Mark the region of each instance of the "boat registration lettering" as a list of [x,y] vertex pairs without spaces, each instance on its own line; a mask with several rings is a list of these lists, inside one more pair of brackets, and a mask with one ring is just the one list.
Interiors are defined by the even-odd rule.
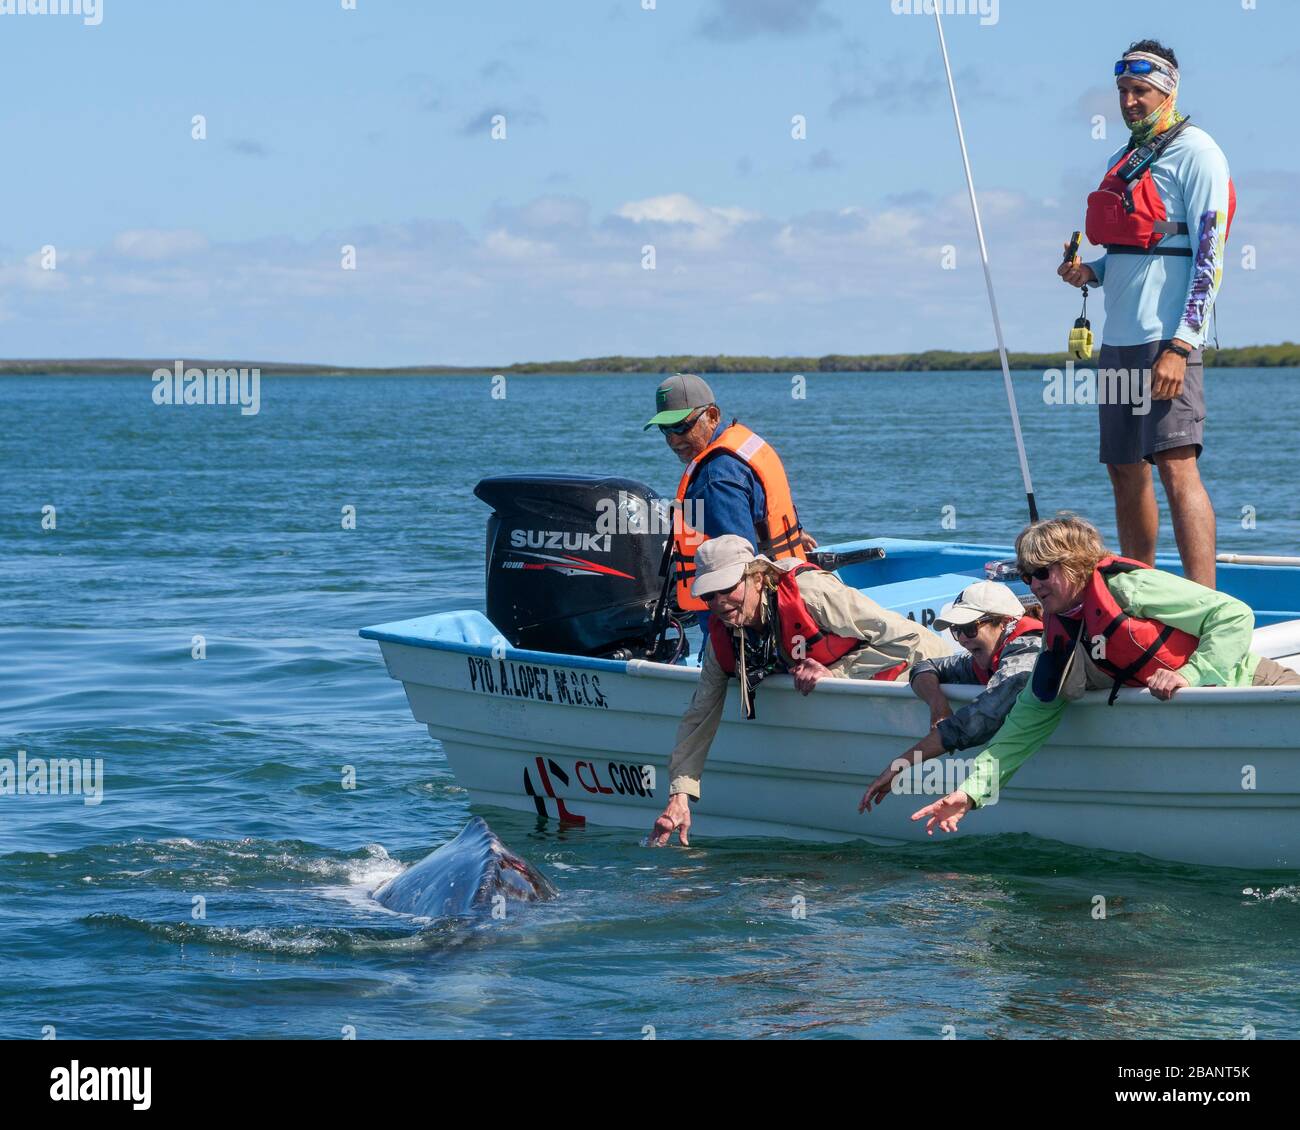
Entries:
[[[936,610],[929,608],[923,608],[921,611],[920,622],[922,626],[931,627],[937,616]],[[907,612],[907,619],[917,622],[917,614],[913,611]]]
[[580,705],[608,709],[608,702],[600,688],[599,676],[590,672],[552,669],[539,665],[467,655],[470,689],[481,693],[571,705]]
[[577,761],[575,765],[575,776],[587,793],[602,794],[634,795],[644,797],[654,797],[655,774],[653,766],[641,766],[609,761],[603,769],[597,762]]

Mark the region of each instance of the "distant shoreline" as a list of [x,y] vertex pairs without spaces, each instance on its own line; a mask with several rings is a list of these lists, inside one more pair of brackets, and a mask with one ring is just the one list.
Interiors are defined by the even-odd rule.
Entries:
[[[499,367],[427,365],[394,367],[364,367],[266,361],[182,359],[188,368],[257,368],[265,375],[354,376],[358,377],[462,375],[473,376],[547,374],[664,374],[676,372],[763,374],[858,372],[919,372],[1000,370],[997,352],[963,352],[934,350],[921,353],[795,357],[712,355],[668,355],[645,358],[614,356],[571,361],[523,362]],[[151,374],[158,368],[173,369],[177,359],[28,359],[0,360],[0,375],[128,375]],[[1281,344],[1205,350],[1205,363],[1213,368],[1300,367],[1300,345],[1286,341]],[[1020,371],[1039,371],[1064,367],[1070,358],[1063,353],[1010,353],[1010,368]],[[1090,362],[1074,362],[1077,369],[1096,365],[1096,353]]]

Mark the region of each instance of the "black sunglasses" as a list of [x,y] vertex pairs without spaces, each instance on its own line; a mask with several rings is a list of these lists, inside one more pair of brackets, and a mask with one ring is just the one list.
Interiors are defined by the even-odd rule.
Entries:
[[977,635],[980,625],[986,622],[985,618],[981,618],[969,623],[960,625],[956,624],[950,625],[949,630],[955,638],[973,639]]
[[1021,571],[1020,575],[1021,581],[1027,585],[1034,579],[1041,580],[1047,580],[1051,571],[1051,566],[1046,566],[1030,571]]
[[662,424],[658,425],[662,433],[669,435],[680,435],[684,434],[693,428],[700,418],[703,413],[706,409],[702,409],[690,417],[675,425],[668,425]]

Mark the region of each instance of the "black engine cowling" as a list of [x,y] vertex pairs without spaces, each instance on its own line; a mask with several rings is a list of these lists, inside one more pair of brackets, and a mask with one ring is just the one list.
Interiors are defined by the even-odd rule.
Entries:
[[493,508],[487,527],[486,577],[487,617],[515,647],[571,654],[608,655],[622,649],[641,654],[656,635],[655,612],[664,580],[660,572],[671,527],[665,502],[644,484],[627,478],[571,475],[508,475],[482,479],[474,494]]

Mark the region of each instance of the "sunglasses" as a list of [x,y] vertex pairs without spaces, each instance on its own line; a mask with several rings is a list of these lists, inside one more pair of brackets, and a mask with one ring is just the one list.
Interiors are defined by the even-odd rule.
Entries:
[[955,624],[950,625],[949,630],[955,639],[965,639],[969,640],[975,638],[981,625],[987,621],[983,617],[967,624],[961,625]]
[[1047,580],[1050,574],[1051,566],[1049,565],[1031,571],[1023,569],[1020,573],[1020,577],[1023,583],[1027,585],[1034,579],[1042,581]]
[[662,424],[658,425],[662,433],[666,435],[683,435],[692,429],[699,420],[705,409],[699,411],[676,425],[666,425]]
[[1165,73],[1165,69],[1160,67],[1148,60],[1133,60],[1129,61],[1121,60],[1115,63],[1114,75],[1119,76],[1127,72],[1137,76],[1147,75],[1155,71]]

